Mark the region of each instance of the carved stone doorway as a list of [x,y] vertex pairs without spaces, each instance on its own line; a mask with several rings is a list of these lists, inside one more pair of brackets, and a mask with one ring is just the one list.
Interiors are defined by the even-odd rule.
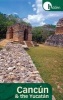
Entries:
[[28,30],[26,28],[24,31],[24,40],[27,41],[28,39]]
[[14,38],[13,37],[13,28],[11,26],[10,31],[10,39]]

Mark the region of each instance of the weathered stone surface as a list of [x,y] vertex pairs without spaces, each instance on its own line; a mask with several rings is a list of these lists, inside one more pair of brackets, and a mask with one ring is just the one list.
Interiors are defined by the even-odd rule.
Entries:
[[35,83],[43,82],[43,81],[40,76],[38,71],[37,70],[30,57],[27,53],[23,48],[21,44],[17,43],[18,44],[14,43],[16,44],[12,43],[8,43],[5,47],[6,48],[2,48],[4,49],[0,51],[0,82],[2,83],[3,82],[7,82],[7,83],[11,82],[18,83],[26,83],[30,82]]
[[46,45],[56,46],[63,47],[63,34],[57,34],[59,35],[53,34],[55,35],[52,35],[49,37],[48,38],[45,42]]
[[55,34],[63,34],[63,18],[59,19],[58,24],[57,22]]
[[13,39],[13,41],[20,41],[18,42],[25,41],[32,41],[32,36],[31,31],[32,27],[31,26],[18,23],[14,25],[7,28],[7,32],[6,37],[8,39]]
[[63,47],[63,18],[59,20],[56,26],[56,30],[54,35],[49,36],[45,42],[46,45],[56,46]]
[[[19,44],[8,43],[5,48],[2,48],[4,49],[0,51],[0,83],[5,83],[3,82],[8,83],[13,83],[11,82],[16,83],[39,83],[44,82],[40,76],[39,73],[36,68],[32,61],[32,60],[25,50],[23,49],[22,45],[18,43]],[[52,96],[52,100],[55,100],[54,96]]]

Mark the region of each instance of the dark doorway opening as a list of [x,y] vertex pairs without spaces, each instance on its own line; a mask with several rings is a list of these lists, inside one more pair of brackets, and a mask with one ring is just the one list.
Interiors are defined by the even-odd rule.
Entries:
[[14,38],[13,37],[13,28],[11,26],[10,31],[10,39]]
[[28,39],[28,30],[26,28],[24,31],[24,40],[27,41]]

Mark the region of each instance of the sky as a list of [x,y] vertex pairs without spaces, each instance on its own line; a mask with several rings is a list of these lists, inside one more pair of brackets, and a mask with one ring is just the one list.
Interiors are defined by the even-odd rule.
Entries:
[[11,14],[16,14],[25,21],[31,23],[32,26],[41,26],[45,24],[51,24],[56,25],[56,24],[60,18],[63,18],[63,12],[59,11],[60,12],[56,11],[55,12],[51,11],[45,11],[42,6],[42,0],[0,0],[0,12],[1,12],[8,15]]

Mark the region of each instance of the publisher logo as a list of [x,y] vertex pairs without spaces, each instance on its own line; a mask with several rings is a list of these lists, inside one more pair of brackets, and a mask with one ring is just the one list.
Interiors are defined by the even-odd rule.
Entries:
[[[62,0],[59,1],[59,0],[58,0],[58,3],[57,0],[42,0],[42,5],[44,10],[46,10],[46,11],[63,11],[63,1]],[[61,2],[60,2],[61,1]]]
[[50,10],[52,8],[52,4],[50,2],[46,2],[43,4],[43,8],[46,10]]

